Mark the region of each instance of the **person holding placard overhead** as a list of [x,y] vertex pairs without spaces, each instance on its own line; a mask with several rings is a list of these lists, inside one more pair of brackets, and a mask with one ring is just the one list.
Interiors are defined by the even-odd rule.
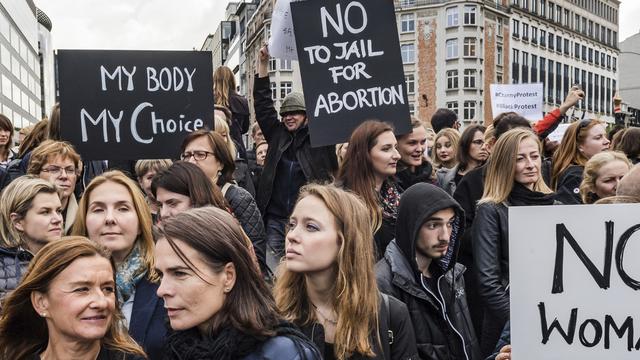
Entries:
[[297,198],[299,189],[306,183],[315,181],[320,182],[330,181],[337,170],[338,164],[334,145],[311,148],[306,108],[302,94],[294,92],[287,95],[280,108],[280,121],[272,100],[268,68],[270,56],[266,45],[258,55],[257,74],[255,79],[253,93],[256,118],[267,142],[269,149],[258,187],[260,191],[257,196],[258,205],[265,219],[270,257],[277,262],[284,254],[285,226]]

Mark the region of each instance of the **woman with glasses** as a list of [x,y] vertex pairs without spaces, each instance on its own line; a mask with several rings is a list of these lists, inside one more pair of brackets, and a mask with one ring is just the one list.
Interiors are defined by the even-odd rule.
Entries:
[[248,191],[237,185],[233,179],[235,167],[234,159],[221,135],[213,131],[199,130],[188,134],[181,145],[181,160],[190,162],[198,166],[213,183],[218,186],[229,205],[233,214],[237,218],[245,232],[255,246],[261,248],[265,242],[266,236],[261,214],[254,199]]
[[567,129],[560,145],[553,156],[551,178],[551,187],[556,190],[557,195],[556,199],[564,204],[581,204],[580,186],[583,176],[584,167],[589,159],[596,154],[609,149],[610,142],[606,135],[605,125],[600,120],[594,120],[586,119],[571,124]]
[[27,174],[36,176],[55,184],[58,189],[62,205],[64,224],[64,234],[68,234],[74,222],[78,208],[78,203],[74,193],[78,177],[80,173],[80,157],[71,144],[60,141],[46,140],[33,150],[31,154],[27,170]]
[[465,174],[471,170],[483,165],[488,156],[488,152],[485,146],[484,133],[486,129],[483,125],[470,125],[465,129],[460,138],[457,151],[456,158],[458,163],[451,169],[444,168],[439,169],[436,174],[437,178],[438,186],[443,189],[451,195],[455,192],[457,185]]

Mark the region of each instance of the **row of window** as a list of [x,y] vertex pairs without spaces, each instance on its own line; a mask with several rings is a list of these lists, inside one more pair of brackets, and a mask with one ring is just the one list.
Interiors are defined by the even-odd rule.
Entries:
[[579,106],[584,110],[606,113],[612,115],[612,97],[616,88],[616,81],[608,77],[566,64],[523,52],[521,58],[518,50],[514,49],[512,65],[512,83],[531,83],[542,82],[545,89],[546,101],[558,105],[562,102],[565,95],[574,84],[580,84],[585,92],[586,96]]
[[[612,47],[617,47],[617,32],[586,17],[573,13],[570,9],[564,8],[550,1],[542,0],[512,0],[512,4],[550,20],[563,27],[571,29],[602,43]],[[613,23],[618,23],[617,14],[615,10],[615,18],[602,17]],[[608,8],[613,9],[612,7],[604,5]]]
[[[477,69],[464,69],[463,72],[463,85],[462,83],[464,89],[476,89],[478,83],[477,79],[478,73]],[[446,90],[455,90],[459,89],[459,70],[455,69],[445,71],[446,73],[447,85]]]
[[[292,69],[292,65],[291,60],[283,59],[277,59],[272,57],[269,62],[269,71],[277,71],[275,70],[284,71],[291,71]],[[278,60],[279,60],[280,67],[278,69]]]
[[[477,102],[475,101],[467,100],[463,102],[463,114],[462,118],[467,121],[475,120],[476,114]],[[452,101],[450,102],[446,102],[446,107],[454,112],[460,116],[459,111],[459,101]]]
[[27,65],[34,73],[39,74],[39,60],[36,52],[22,37],[16,28],[11,25],[9,19],[0,11],[0,33],[6,40]]
[[284,99],[288,94],[292,92],[292,82],[288,81],[283,81],[279,83],[279,87],[280,91],[278,97],[278,83],[274,82],[270,82],[270,87],[272,95],[272,99],[276,100],[277,99]]
[[600,0],[570,0],[568,1],[590,12],[611,22],[618,22],[618,10],[613,7],[609,6],[604,2]]

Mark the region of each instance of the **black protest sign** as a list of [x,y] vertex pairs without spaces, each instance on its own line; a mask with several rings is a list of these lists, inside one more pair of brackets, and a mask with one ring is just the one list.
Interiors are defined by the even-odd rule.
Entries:
[[179,51],[59,50],[57,55],[59,82],[62,138],[72,143],[85,160],[123,160],[165,158],[176,158],[183,138],[189,133],[204,127],[212,129],[214,108],[211,52]]
[[389,0],[367,0],[353,1],[327,0],[291,2],[291,8],[306,105],[313,146],[328,145],[347,141],[353,129],[365,120],[376,119],[392,123],[395,127],[397,135],[411,131],[410,117],[393,2]]

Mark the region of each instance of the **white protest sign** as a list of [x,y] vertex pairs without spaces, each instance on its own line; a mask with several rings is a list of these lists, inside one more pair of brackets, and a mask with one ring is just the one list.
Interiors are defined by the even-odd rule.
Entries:
[[293,24],[291,15],[290,4],[292,0],[277,0],[272,13],[271,26],[271,34],[268,46],[270,55],[276,58],[291,60],[298,60],[297,51]]
[[550,141],[554,141],[561,142],[565,132],[571,124],[559,124],[557,128],[550,134],[546,138]]
[[505,112],[514,112],[522,116],[531,121],[540,121],[543,117],[542,113],[543,99],[543,87],[542,83],[535,83],[531,84],[490,84],[492,108],[492,113],[494,118],[498,115]]
[[561,359],[599,360],[606,359],[626,360],[640,358],[640,292],[640,224],[640,204],[618,204],[614,205],[585,205],[530,207],[511,207],[509,211],[511,335],[513,358],[518,360]]

